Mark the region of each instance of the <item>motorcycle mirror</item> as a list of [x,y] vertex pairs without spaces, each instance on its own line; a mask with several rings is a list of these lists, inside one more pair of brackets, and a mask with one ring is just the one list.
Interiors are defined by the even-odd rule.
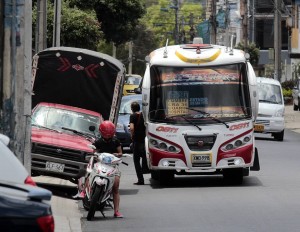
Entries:
[[88,147],[92,148],[94,150],[97,148],[92,144],[88,144]]
[[94,126],[89,126],[89,130],[93,132],[94,130],[95,132],[96,127]]

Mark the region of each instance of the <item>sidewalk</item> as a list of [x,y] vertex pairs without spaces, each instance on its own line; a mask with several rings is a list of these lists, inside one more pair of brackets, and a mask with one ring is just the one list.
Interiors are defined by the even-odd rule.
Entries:
[[285,128],[288,129],[289,129],[295,132],[300,133],[300,111],[294,111],[293,109],[293,105],[286,105],[285,108]]
[[[51,204],[54,218],[55,222],[55,232],[82,232],[81,227],[81,218],[82,216],[78,208],[78,201],[61,197],[58,197],[53,195],[51,200]],[[42,183],[58,185],[71,186],[76,186],[69,181],[51,177],[43,176],[33,177],[34,181],[38,183]]]

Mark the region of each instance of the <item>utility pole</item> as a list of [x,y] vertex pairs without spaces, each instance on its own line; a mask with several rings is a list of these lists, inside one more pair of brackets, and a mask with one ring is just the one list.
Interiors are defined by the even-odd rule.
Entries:
[[46,41],[47,35],[47,0],[37,0],[37,24],[35,38],[35,52],[37,53],[40,51],[44,50],[47,46],[47,39]]
[[179,7],[178,0],[174,0],[174,2],[173,0],[174,6],[169,7],[172,8],[175,10],[175,32],[174,30],[175,36],[174,36],[175,38],[175,44],[178,44],[179,42],[179,30],[178,15],[178,11]]
[[216,0],[211,0],[211,7],[210,24],[211,24],[210,31],[210,43],[212,44],[216,44]]
[[240,5],[241,3],[241,9],[242,25],[242,33],[243,37],[242,37],[244,42],[244,46],[247,50],[248,44],[248,22],[247,5],[247,0],[241,0]]
[[31,125],[31,79],[32,35],[32,1],[24,0],[4,0],[4,17],[3,56],[6,59],[3,59],[3,80],[1,84],[3,84],[3,97],[1,103],[1,125],[0,123],[1,132],[10,138],[10,148],[30,173]]
[[274,49],[275,55],[274,62],[274,79],[279,81],[280,83],[281,81],[281,47],[282,43],[281,36],[281,0],[275,0],[274,2],[275,6],[274,7],[275,11],[274,28]]
[[55,0],[54,7],[55,11],[54,12],[54,24],[53,37],[53,41],[52,46],[55,47],[59,47],[60,45],[60,40],[61,22],[61,0]]
[[129,58],[128,56],[129,61],[128,70],[128,74],[132,74],[132,67],[133,53],[132,54],[133,46],[133,42],[131,41],[128,42]]

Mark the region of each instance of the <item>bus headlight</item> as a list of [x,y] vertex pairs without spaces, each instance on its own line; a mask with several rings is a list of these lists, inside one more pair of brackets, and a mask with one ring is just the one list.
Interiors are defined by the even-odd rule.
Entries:
[[221,148],[221,150],[225,152],[228,151],[239,148],[252,143],[252,136],[250,132],[249,134],[247,134],[228,143],[224,144]]
[[154,138],[151,138],[150,136],[149,141],[149,148],[154,148],[160,150],[169,152],[174,153],[178,153],[182,150],[176,146],[167,142]]

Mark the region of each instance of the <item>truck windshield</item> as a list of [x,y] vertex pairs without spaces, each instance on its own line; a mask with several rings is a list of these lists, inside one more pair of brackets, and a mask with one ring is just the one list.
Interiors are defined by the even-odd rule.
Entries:
[[100,118],[96,116],[68,110],[41,106],[33,112],[32,119],[32,125],[49,129],[54,130],[61,131],[63,127],[75,130],[79,132],[87,134],[94,135],[93,132],[89,131],[90,126],[96,126],[96,132],[95,130],[96,135],[100,135],[98,130],[100,122]]
[[264,83],[258,82],[258,86],[259,102],[262,102],[274,104],[283,104],[283,98],[282,100],[281,90],[280,86],[273,84]]
[[151,80],[149,115],[150,121],[165,122],[173,124],[197,124],[218,123],[238,120],[251,117],[251,110],[249,88],[247,77],[247,72],[245,63],[227,65],[203,67],[180,67],[152,66],[150,70]]

